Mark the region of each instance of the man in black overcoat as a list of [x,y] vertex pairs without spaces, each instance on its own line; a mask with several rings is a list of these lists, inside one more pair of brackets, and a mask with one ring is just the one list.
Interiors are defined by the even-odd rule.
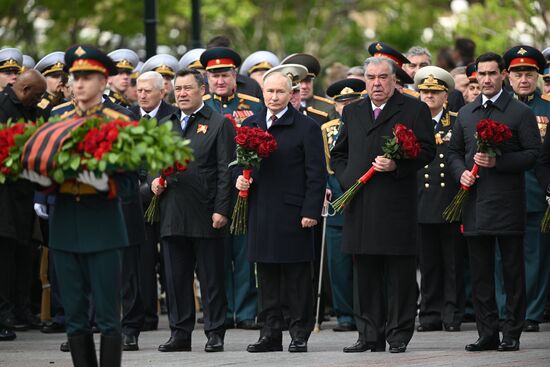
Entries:
[[[385,57],[376,56],[365,60],[365,73],[368,97],[345,107],[342,114],[343,127],[332,153],[331,165],[344,191],[348,189],[373,165],[377,173],[359,191],[344,211],[343,251],[354,255],[354,309],[359,337],[354,345],[344,348],[344,352],[385,351],[386,341],[390,344],[390,352],[404,352],[413,334],[416,311],[416,266],[417,186],[416,171],[433,160],[435,152],[433,129],[430,112],[426,104],[396,92],[396,63]],[[386,137],[392,136],[392,130],[397,123],[403,124],[413,131],[421,147],[421,151],[416,159],[402,159],[394,160],[383,157],[382,147]]]
[[[512,98],[510,94],[503,91],[502,84],[505,76],[504,63],[500,55],[486,52],[477,59],[477,76],[482,94],[461,109],[453,130],[448,156],[451,174],[462,185],[470,187],[469,194],[463,205],[462,219],[470,257],[474,307],[479,338],[475,343],[466,345],[466,351],[498,350],[503,351],[514,351],[519,349],[519,340],[524,324],[526,304],[523,240],[526,222],[525,171],[534,166],[540,149],[541,139],[534,113],[528,106]],[[475,135],[478,122],[486,117],[506,125],[512,130],[512,138],[500,145],[501,154],[493,158],[485,153],[478,153]],[[501,342],[499,338],[499,324],[495,293],[494,271],[495,265],[495,247],[497,240],[501,252],[504,284],[507,295],[506,305],[507,313]],[[470,172],[474,163],[480,167],[477,177]]]
[[235,148],[235,133],[232,122],[202,103],[202,96],[205,91],[204,79],[198,71],[183,69],[176,75],[174,90],[179,110],[168,117],[166,121],[171,121],[174,130],[190,141],[190,145],[194,152],[194,160],[188,164],[187,170],[178,172],[167,178],[167,186],[161,186],[157,177],[151,184],[152,192],[160,196],[160,232],[163,249],[171,337],[166,343],[159,346],[159,352],[191,351],[191,336],[195,322],[195,308],[193,286],[195,269],[199,278],[204,314],[204,331],[208,338],[205,348],[207,352],[223,351],[225,330],[224,325],[227,304],[224,285],[224,238],[227,234],[227,224],[231,209],[231,177],[228,164],[233,160]]
[[326,167],[321,130],[313,120],[303,115],[289,104],[292,93],[291,79],[280,72],[268,72],[264,78],[264,99],[266,107],[260,113],[245,120],[244,126],[258,127],[271,133],[277,142],[278,148],[268,157],[261,160],[260,167],[253,172],[253,179],[249,182],[240,175],[235,186],[241,191],[250,188],[249,205],[249,220],[247,236],[249,260],[257,263],[258,291],[260,311],[259,318],[265,321],[258,341],[246,348],[250,352],[282,351],[282,340],[283,318],[281,304],[282,299],[289,310],[290,320],[289,330],[292,340],[289,346],[289,352],[307,352],[307,344],[313,325],[313,298],[311,269],[314,258],[314,227],[320,220],[326,185]]

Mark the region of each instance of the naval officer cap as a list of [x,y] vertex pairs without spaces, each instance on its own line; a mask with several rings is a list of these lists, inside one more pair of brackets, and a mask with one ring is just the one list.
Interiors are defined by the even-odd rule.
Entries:
[[180,70],[186,69],[203,70],[205,69],[201,63],[200,58],[202,54],[206,49],[204,48],[196,48],[188,51],[180,58],[179,62],[179,66]]
[[427,66],[419,69],[416,73],[414,78],[415,86],[421,91],[442,91],[449,92],[454,89],[454,80],[450,73],[443,69],[439,67],[435,66]]
[[11,71],[20,72],[23,60],[23,56],[20,50],[13,48],[5,48],[0,50],[0,72],[4,72]]
[[44,76],[58,76],[64,73],[65,61],[65,53],[60,51],[56,51],[49,54],[43,57],[36,65],[34,69],[40,72]]
[[341,102],[358,98],[360,98],[363,91],[365,90],[366,86],[365,82],[359,79],[352,78],[348,78],[336,82],[332,84],[327,88],[326,92],[327,96],[331,97],[334,101]]
[[139,62],[139,57],[133,50],[127,49],[118,49],[109,53],[108,56],[114,61],[116,66],[120,73],[127,73],[131,74],[136,67]]
[[308,73],[308,69],[304,66],[299,64],[282,64],[268,70],[263,76],[263,81],[271,74],[277,72],[281,73],[287,76],[291,81],[293,90],[299,90],[301,81],[307,78]]
[[178,60],[173,56],[169,54],[159,54],[150,58],[144,63],[142,68],[141,73],[144,73],[148,71],[155,71],[161,74],[163,77],[173,79],[179,70]]
[[241,75],[250,76],[253,72],[263,70],[268,70],[280,64],[280,59],[273,53],[268,51],[260,50],[262,51],[257,51],[251,54],[246,58],[242,64],[239,72]]
[[23,72],[26,70],[32,69],[35,67],[36,63],[34,59],[34,58],[29,55],[23,55],[22,67],[21,72]]

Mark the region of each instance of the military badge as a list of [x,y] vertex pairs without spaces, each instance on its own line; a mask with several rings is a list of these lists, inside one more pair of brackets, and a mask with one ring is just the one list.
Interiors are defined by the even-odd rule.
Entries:
[[439,132],[435,134],[435,141],[437,145],[439,145],[443,143],[443,141],[441,137],[441,135]]
[[452,132],[453,131],[449,130],[442,139],[443,142],[448,142],[451,140],[452,134]]
[[233,118],[234,122],[237,127],[240,127],[243,121],[254,114],[254,112],[250,110],[238,110],[233,112]]
[[197,130],[197,134],[201,133],[206,134],[206,133],[208,129],[208,125],[200,124],[198,124]]
[[444,114],[446,115],[442,117],[440,121],[442,126],[446,127],[450,125],[450,119],[449,114]]
[[545,137],[545,135],[547,130],[547,126],[549,121],[548,117],[544,116],[536,116],[536,120],[538,125],[541,137],[543,140]]

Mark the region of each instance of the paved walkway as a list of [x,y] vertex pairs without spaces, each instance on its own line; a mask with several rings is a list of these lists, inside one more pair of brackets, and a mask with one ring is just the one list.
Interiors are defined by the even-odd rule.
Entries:
[[[309,353],[295,354],[280,352],[252,354],[245,351],[248,344],[257,340],[259,331],[229,330],[226,335],[225,353],[206,354],[203,350],[206,339],[201,329],[193,334],[193,352],[161,353],[157,351],[157,346],[168,339],[170,333],[164,316],[159,331],[142,333],[139,341],[140,351],[123,353],[123,367],[140,366],[162,367],[167,366],[286,366],[290,367],[309,366],[369,366],[376,367],[380,366],[395,367],[455,366],[459,367],[488,366],[508,367],[513,366],[527,366],[550,367],[550,324],[541,324],[541,333],[523,333],[521,341],[521,349],[517,352],[489,352],[469,353],[464,351],[465,344],[475,341],[477,337],[474,324],[463,324],[463,331],[458,333],[439,332],[415,333],[406,353],[399,354],[381,353],[370,353],[346,354],[341,352],[343,347],[355,342],[357,336],[356,332],[340,333],[333,332],[334,321],[323,324],[322,332],[312,334],[309,343]],[[70,354],[59,352],[59,346],[66,336],[62,334],[43,334],[37,331],[19,332],[16,341],[0,343],[0,366],[13,367],[71,367]],[[285,351],[290,340],[286,332],[283,339]],[[97,344],[100,337],[96,334]]]

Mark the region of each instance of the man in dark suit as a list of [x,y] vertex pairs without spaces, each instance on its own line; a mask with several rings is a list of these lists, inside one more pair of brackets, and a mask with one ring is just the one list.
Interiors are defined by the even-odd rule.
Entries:
[[195,310],[193,286],[195,268],[199,277],[204,313],[204,329],[208,339],[205,348],[207,352],[223,352],[224,324],[227,304],[224,289],[224,238],[227,234],[227,223],[230,212],[231,178],[228,165],[233,159],[235,148],[235,131],[230,121],[202,103],[202,96],[205,92],[204,80],[199,71],[183,69],[176,76],[174,88],[179,110],[168,117],[166,121],[171,121],[174,130],[190,141],[190,145],[194,152],[194,159],[184,172],[178,172],[167,178],[167,185],[162,187],[157,177],[151,184],[152,193],[160,195],[160,231],[163,249],[171,336],[168,342],[159,346],[159,352],[191,351],[191,336],[195,321]]
[[[157,279],[157,264],[162,270],[162,259],[159,251],[160,235],[160,230],[159,221],[152,223],[145,223],[146,238],[140,250],[139,259],[139,265],[140,291],[143,302],[144,320],[141,331],[156,330],[158,326],[157,304],[158,300]],[[133,113],[142,118],[154,118],[159,122],[179,109],[165,102],[164,99],[166,92],[164,88],[164,78],[160,73],[153,71],[149,71],[140,75],[136,82],[136,86],[138,98],[138,105],[130,108]],[[153,195],[145,177],[141,177],[142,184],[140,188],[142,201],[144,210],[148,207],[152,199]]]
[[[516,100],[501,87],[505,76],[504,63],[500,55],[486,52],[477,59],[477,78],[481,87],[481,96],[461,109],[453,130],[449,151],[448,160],[453,177],[462,185],[470,187],[470,193],[464,203],[462,217],[470,258],[474,306],[479,339],[474,343],[466,345],[466,351],[480,351],[487,350],[514,351],[519,349],[519,339],[524,325],[526,304],[523,240],[526,222],[525,171],[533,167],[536,161],[541,143],[540,135],[534,114],[528,106]],[[477,123],[485,117],[506,124],[512,131],[512,138],[500,145],[501,155],[493,158],[486,153],[478,153],[475,136]],[[497,240],[501,252],[504,283],[507,295],[506,305],[507,313],[504,325],[502,343],[499,339],[499,327],[497,307],[495,299],[495,247]],[[477,177],[470,172],[474,162],[480,167]]]
[[420,100],[429,106],[437,149],[435,159],[418,172],[418,216],[419,232],[418,251],[421,276],[421,297],[418,332],[442,330],[443,326],[446,331],[459,331],[464,312],[465,298],[463,264],[465,243],[460,231],[459,222],[445,223],[442,213],[451,202],[458,191],[458,187],[452,179],[445,162],[451,135],[451,130],[458,115],[444,107],[448,94],[454,87],[454,81],[450,73],[443,69],[435,66],[426,66],[415,73],[415,85],[420,93]]
[[[365,71],[368,97],[343,109],[343,127],[332,153],[331,166],[344,191],[350,188],[372,165],[377,172],[355,196],[344,211],[343,252],[354,254],[354,297],[356,320],[359,337],[354,345],[344,348],[344,352],[384,351],[388,340],[392,354],[404,352],[413,334],[416,311],[416,209],[417,186],[416,171],[434,159],[435,147],[430,112],[426,104],[396,92],[396,63],[383,56],[374,56],[365,61]],[[384,137],[392,136],[392,130],[398,122],[412,129],[422,148],[416,159],[390,159],[383,156]]]
[[[0,185],[0,315],[0,341],[13,340],[16,336],[12,329],[17,324],[28,325],[30,320],[26,320],[32,313],[27,309],[31,290],[32,254],[31,238],[34,219],[32,200],[33,202],[34,185],[24,179],[16,182],[6,182]],[[13,85],[6,85],[4,89],[0,94],[0,124],[6,124],[8,120],[17,121],[35,121],[37,114],[36,105],[46,89],[46,81],[36,70],[30,70],[20,75]]]
[[253,181],[249,182],[240,174],[235,185],[240,191],[250,188],[249,205],[249,223],[247,236],[249,260],[257,263],[257,273],[259,288],[260,319],[265,320],[258,342],[248,346],[248,352],[282,351],[282,338],[283,320],[281,300],[285,300],[289,309],[290,319],[289,331],[292,339],[288,352],[306,352],[308,339],[313,326],[312,274],[311,269],[314,258],[314,227],[320,219],[326,184],[326,166],[321,131],[314,121],[303,115],[289,104],[292,93],[291,79],[280,72],[268,72],[264,78],[264,99],[266,107],[260,113],[245,120],[244,125],[263,129],[271,133],[279,145],[276,151],[261,161],[260,169],[253,173]]

